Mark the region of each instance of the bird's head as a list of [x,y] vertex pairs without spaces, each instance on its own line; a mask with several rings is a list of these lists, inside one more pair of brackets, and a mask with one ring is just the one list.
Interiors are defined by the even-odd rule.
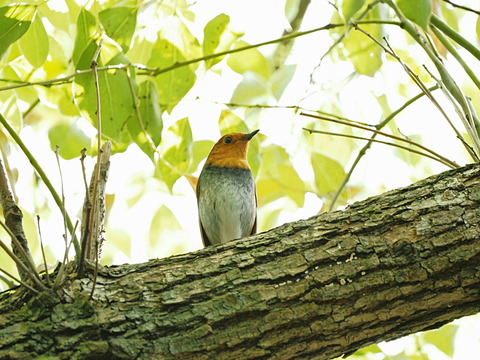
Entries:
[[243,168],[248,169],[249,167],[247,160],[247,153],[249,141],[257,134],[259,130],[256,130],[250,133],[233,133],[222,136],[214,146],[210,152],[206,161],[206,165],[211,165],[221,167]]

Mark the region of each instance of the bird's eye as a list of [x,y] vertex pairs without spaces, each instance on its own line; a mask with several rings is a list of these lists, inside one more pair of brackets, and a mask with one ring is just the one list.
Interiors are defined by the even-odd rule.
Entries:
[[232,142],[232,138],[231,137],[227,137],[224,139],[224,143],[228,143],[227,144]]

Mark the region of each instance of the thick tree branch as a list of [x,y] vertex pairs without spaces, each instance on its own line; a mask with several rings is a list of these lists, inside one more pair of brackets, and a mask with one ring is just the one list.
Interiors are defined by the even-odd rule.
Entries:
[[100,269],[92,302],[86,299],[93,284],[89,278],[73,279],[66,283],[58,302],[47,301],[40,295],[34,296],[22,290],[0,297],[0,358],[5,359],[46,355],[61,359],[101,358],[123,359],[330,359],[382,340],[391,340],[410,333],[437,327],[456,318],[480,311],[480,165],[472,165],[433,176],[410,186],[356,203],[343,211],[332,212],[282,226],[252,237],[178,256],[155,260],[144,264],[115,266]]

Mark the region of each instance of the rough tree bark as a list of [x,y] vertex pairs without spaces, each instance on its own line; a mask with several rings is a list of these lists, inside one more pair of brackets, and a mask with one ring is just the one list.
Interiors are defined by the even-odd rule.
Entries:
[[410,333],[437,327],[456,318],[480,311],[480,165],[474,165],[434,176],[407,187],[359,202],[342,211],[328,213],[279,227],[252,237],[195,252],[134,265],[113,266],[101,269],[92,301],[87,298],[93,284],[90,278],[68,280],[55,299],[45,293],[34,297],[23,289],[4,294],[0,297],[0,359],[27,359],[42,355],[59,359],[329,359],[382,340],[391,340]]

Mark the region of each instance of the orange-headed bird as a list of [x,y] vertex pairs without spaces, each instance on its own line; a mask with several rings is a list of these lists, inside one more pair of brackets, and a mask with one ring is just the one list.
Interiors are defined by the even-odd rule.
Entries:
[[249,141],[256,135],[259,129],[248,134],[236,133],[224,135],[213,147],[209,154],[199,177],[197,187],[197,200],[201,233],[204,246],[219,244],[254,234],[256,233],[257,221],[257,209],[256,188],[252,173],[247,160],[247,153]]

